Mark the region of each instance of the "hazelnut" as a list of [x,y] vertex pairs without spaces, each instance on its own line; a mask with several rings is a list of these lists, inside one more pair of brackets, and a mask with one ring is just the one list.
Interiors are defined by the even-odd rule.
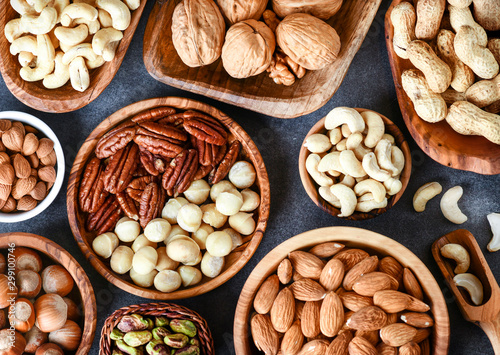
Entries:
[[81,316],[81,312],[79,308],[73,300],[67,297],[63,297],[63,299],[67,306],[67,319],[77,322],[80,318]]
[[235,187],[242,189],[247,188],[253,185],[255,181],[256,177],[256,173],[254,168],[252,164],[246,161],[237,161],[231,168],[228,174],[228,178]]
[[30,249],[23,247],[18,247],[14,250],[13,255],[16,260],[16,270],[31,270],[36,272],[40,272],[42,268],[42,261],[38,253]]
[[36,352],[38,348],[48,341],[48,334],[43,332],[35,325],[24,336],[26,340],[26,344],[25,351],[26,353],[30,353],[32,354]]
[[59,329],[66,323],[67,317],[67,305],[61,296],[51,293],[53,294],[45,294],[39,297],[35,302],[34,306],[36,317],[36,326],[43,332],[51,332]]
[[74,282],[73,278],[67,270],[63,267],[59,265],[51,265],[46,267],[41,274],[43,290],[47,293],[55,293],[63,297],[69,294],[73,288]]
[[50,342],[59,345],[63,350],[68,351],[73,351],[77,349],[80,344],[82,335],[82,331],[78,324],[71,320],[67,320],[66,322],[60,329],[50,332],[48,337]]
[[26,346],[26,341],[22,334],[16,331],[13,332],[9,329],[0,330],[0,354],[19,355],[23,354],[23,352]]
[[52,343],[45,343],[36,350],[35,355],[64,355],[64,351],[57,345]]
[[20,298],[15,301],[15,303],[9,307],[9,320],[16,330],[22,333],[29,331],[35,324],[35,310],[33,305],[28,299]]
[[42,287],[42,280],[39,274],[31,270],[22,270],[17,273],[16,278],[16,285],[18,288],[18,295],[21,297],[31,298],[35,298],[39,293]]

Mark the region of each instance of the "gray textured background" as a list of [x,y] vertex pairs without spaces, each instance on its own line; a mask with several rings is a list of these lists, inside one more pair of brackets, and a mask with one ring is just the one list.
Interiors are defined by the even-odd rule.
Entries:
[[[370,29],[365,42],[356,56],[345,79],[336,94],[324,107],[309,115],[290,120],[272,118],[172,88],[154,80],[145,69],[142,58],[142,39],[153,1],[149,2],[121,67],[113,81],[95,101],[80,110],[65,114],[49,114],[36,111],[22,104],[8,90],[0,78],[0,110],[14,110],[25,111],[41,118],[54,130],[61,142],[66,158],[66,181],[75,155],[85,138],[104,118],[121,108],[136,101],[160,96],[181,96],[196,99],[212,105],[227,113],[247,131],[259,148],[267,167],[271,185],[271,213],[266,233],[255,255],[237,275],[220,287],[204,295],[176,302],[197,311],[208,321],[213,334],[217,354],[234,354],[232,339],[233,316],[240,292],[248,275],[263,256],[281,242],[292,236],[315,228],[338,225],[365,228],[393,238],[412,250],[430,269],[443,290],[450,315],[451,331],[450,354],[493,354],[489,341],[479,328],[463,319],[431,255],[430,247],[435,239],[460,227],[468,229],[475,235],[495,275],[500,275],[500,253],[488,253],[485,248],[491,236],[486,214],[500,211],[499,176],[484,176],[469,172],[454,170],[440,165],[425,155],[415,144],[405,127],[396,98],[384,38],[383,20],[390,1],[384,0]],[[297,163],[301,141],[314,123],[336,106],[364,107],[380,112],[397,124],[409,141],[413,160],[413,172],[407,189],[401,200],[388,212],[374,219],[361,222],[343,221],[320,211],[307,196],[299,178]],[[106,317],[117,308],[149,301],[126,293],[110,284],[94,270],[81,253],[72,235],[66,215],[65,183],[59,195],[53,204],[36,219],[14,224],[0,224],[0,232],[18,231],[35,233],[52,239],[71,252],[88,273],[96,294],[98,314],[96,335],[91,353],[97,355],[100,330]],[[417,188],[428,181],[439,181],[445,190],[456,185],[462,185],[465,193],[459,205],[470,220],[459,227],[446,220],[439,211],[439,198],[429,203],[425,212],[418,214],[412,208],[412,197]]]

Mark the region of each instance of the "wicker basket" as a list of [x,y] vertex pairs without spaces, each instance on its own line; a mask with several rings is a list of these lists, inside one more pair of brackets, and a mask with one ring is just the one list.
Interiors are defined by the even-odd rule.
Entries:
[[119,322],[122,316],[136,313],[145,316],[165,316],[172,319],[187,319],[193,322],[197,327],[197,331],[201,346],[202,355],[215,355],[213,340],[211,333],[207,323],[199,314],[185,307],[179,305],[168,303],[150,303],[146,304],[135,305],[124,307],[117,310],[107,318],[101,331],[100,350],[100,355],[112,355],[112,341],[109,335]]

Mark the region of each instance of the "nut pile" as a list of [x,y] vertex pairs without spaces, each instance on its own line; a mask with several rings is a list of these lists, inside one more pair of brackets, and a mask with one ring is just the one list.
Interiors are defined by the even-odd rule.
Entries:
[[89,70],[100,67],[106,62],[113,60],[116,50],[123,36],[122,32],[128,28],[131,20],[131,12],[140,6],[140,0],[97,0],[93,1],[75,0],[56,0],[52,1],[40,0],[11,0],[10,4],[20,16],[8,22],[5,26],[5,35],[10,44],[10,54],[17,55],[21,66],[20,75],[23,80],[30,82],[42,80],[43,86],[48,89],[60,88],[69,81],[74,89],[81,92],[85,91],[90,85],[90,77]]
[[415,111],[421,119],[431,123],[446,120],[455,131],[464,135],[479,135],[496,144],[500,144],[500,79],[499,71],[500,57],[500,39],[493,38],[494,32],[500,30],[500,3],[496,0],[473,1],[469,0],[460,1],[454,0],[443,0],[435,1],[426,0],[418,2],[415,9],[411,3],[403,1],[392,9],[391,18],[394,29],[393,45],[395,53],[402,59],[409,59],[415,68],[404,71],[401,79],[403,88],[413,103]]
[[[342,0],[327,1],[323,0],[308,1],[306,5],[287,0],[271,0],[273,11],[267,8],[269,0],[254,0],[243,2],[232,0],[215,1],[209,0],[184,0],[175,7],[172,17],[172,42],[181,60],[190,67],[197,67],[211,64],[221,58],[223,67],[229,75],[235,78],[245,78],[257,75],[267,71],[275,83],[289,86],[294,84],[295,80],[303,77],[307,70],[320,70],[335,61],[342,45],[336,30],[324,21],[338,12],[342,4]],[[229,27],[226,33],[226,23]]]
[[96,146],[95,157],[90,160],[84,172],[79,194],[80,209],[88,213],[87,230],[96,232],[97,236],[92,243],[94,251],[100,256],[109,260],[112,270],[119,274],[129,273],[133,282],[142,287],[153,287],[163,292],[172,292],[182,286],[187,287],[199,283],[204,275],[211,278],[218,276],[224,267],[226,255],[245,242],[243,236],[253,235],[256,225],[253,212],[260,206],[260,196],[255,190],[256,173],[253,165],[240,156],[240,143],[230,135],[216,119],[196,111],[176,112],[172,107],[159,107],[140,113],[103,136]]
[[311,177],[319,186],[319,194],[326,201],[335,207],[341,210],[339,217],[348,217],[356,211],[365,212],[387,207],[388,198],[398,193],[403,187],[399,177],[405,165],[405,157],[401,150],[395,143],[394,137],[389,134],[385,133],[385,125],[380,115],[372,111],[359,112],[352,108],[342,107],[336,107],[326,117],[324,125],[327,133],[319,133],[313,134],[306,138],[304,145],[310,152],[306,159],[306,169]]
[[250,326],[253,339],[257,348],[267,354],[347,354],[395,354],[430,354],[429,338],[434,322],[428,312],[430,307],[423,302],[424,296],[420,285],[410,269],[405,268],[390,256],[380,259],[375,255],[370,256],[366,251],[354,248],[345,248],[341,243],[330,242],[317,245],[308,251],[293,251],[278,265],[277,272],[265,280],[256,294],[253,303],[256,313],[252,316]]
[[[81,311],[78,305],[81,301],[73,291],[74,281],[72,277],[65,268],[57,264],[51,264],[43,267],[44,262],[38,253],[32,249],[21,247],[16,247],[9,256],[9,266],[11,254],[15,261],[15,268],[6,270],[6,260],[3,254],[0,255],[0,319],[0,353],[19,355],[26,353],[40,355],[62,355],[66,352],[73,352],[79,347],[82,335],[81,324]],[[15,333],[10,330],[15,329]]]
[[170,319],[164,316],[160,316],[151,318],[144,317],[139,314],[124,315],[120,320],[116,328],[114,328],[109,337],[113,340],[116,351],[121,354],[142,354],[145,352],[150,355],[198,355],[201,353],[200,346],[200,342],[197,336],[198,331],[196,326],[192,321],[185,319]]
[[48,138],[42,137],[37,130],[20,122],[0,119],[0,212],[6,213],[18,211],[29,211],[36,207],[39,201],[44,199],[56,180],[56,171],[54,167],[57,162],[53,141]]

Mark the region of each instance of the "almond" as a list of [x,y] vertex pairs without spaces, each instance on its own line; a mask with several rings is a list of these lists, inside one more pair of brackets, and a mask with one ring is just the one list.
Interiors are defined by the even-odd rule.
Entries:
[[297,281],[304,278],[303,276],[299,274],[296,270],[294,270],[292,275],[292,279],[293,281]]
[[38,134],[40,132],[35,128],[33,127],[28,125],[24,125],[25,132],[28,133]]
[[13,164],[12,162],[15,172],[16,176],[20,179],[29,177],[31,174],[31,167],[29,162],[20,154],[16,154],[13,158]]
[[256,314],[252,317],[250,326],[251,330],[252,337],[257,348],[266,354],[277,354],[279,347],[279,338],[278,334],[273,327],[269,316],[260,314]]
[[35,199],[28,195],[26,195],[19,199],[17,203],[17,210],[22,211],[29,211],[35,208],[37,204],[37,202]]
[[276,331],[283,333],[287,331],[290,327],[294,321],[295,303],[294,297],[292,291],[288,288],[283,288],[278,294],[275,299],[270,311],[270,315],[272,324]]
[[40,158],[40,162],[45,166],[55,166],[57,162],[57,158],[56,154],[54,150],[52,150],[47,156]]
[[53,141],[48,138],[43,138],[39,140],[39,144],[37,149],[36,152],[37,155],[40,159],[47,156],[53,149],[54,144]]
[[0,119],[0,133],[2,133],[2,134],[8,130],[12,127],[12,122],[10,120],[4,119]]
[[24,139],[24,134],[22,130],[18,127],[17,126],[13,126],[2,134],[2,141],[6,148],[13,151],[14,152],[19,152],[22,150]]
[[334,257],[335,259],[339,259],[340,260],[344,263],[345,269],[346,272],[350,270],[351,268],[362,260],[363,260],[369,257],[369,255],[366,251],[359,249],[344,249],[337,253]]
[[301,330],[301,325],[300,321],[295,321],[292,325],[287,331],[284,335],[281,342],[281,351],[283,355],[294,355],[298,353],[301,349],[304,341],[304,336]]
[[353,285],[353,290],[357,293],[364,296],[372,296],[378,291],[391,289],[392,285],[391,277],[388,274],[380,272],[372,272],[363,275],[359,277]]
[[37,137],[36,135],[32,133],[27,133],[24,139],[22,150],[22,154],[26,156],[28,156],[35,153],[38,147],[39,142]]
[[412,301],[411,296],[407,294],[398,291],[390,290],[383,290],[376,292],[373,296],[373,300],[374,304],[382,309],[388,313],[395,313],[400,312],[404,310],[409,306]]
[[371,256],[361,261],[349,270],[345,276],[343,283],[344,290],[350,291],[352,290],[352,286],[355,282],[361,275],[375,271],[377,269],[379,261],[377,256]]
[[306,301],[303,308],[301,318],[301,326],[302,332],[305,336],[309,338],[313,338],[320,334],[320,317],[321,301]]
[[302,251],[292,251],[288,256],[294,269],[301,275],[306,278],[309,278],[317,280],[320,278],[321,272],[324,266],[323,261],[316,256],[310,253]]
[[293,282],[290,287],[293,293],[295,298],[302,301],[317,301],[323,299],[326,293],[325,289],[317,282],[311,279],[305,278]]
[[408,305],[406,309],[410,311],[421,312],[426,312],[430,310],[430,308],[427,304],[412,296],[409,296],[411,300],[410,304]]
[[30,176],[32,176],[38,179],[38,170],[33,168],[30,169],[31,173]]
[[29,162],[31,167],[36,169],[37,168],[39,167],[39,159],[36,154],[32,154],[28,156],[26,156],[26,158]]
[[8,185],[2,184],[0,182],[0,200],[7,201],[11,193],[12,187],[12,185]]
[[370,297],[360,295],[354,292],[345,292],[340,295],[340,296],[344,306],[345,307],[350,310],[355,312],[365,307],[374,305],[373,304],[373,299]]
[[347,324],[352,316],[355,312],[351,311],[349,311],[344,313],[344,324],[342,328],[344,330],[354,330],[347,325]]
[[379,265],[379,270],[388,274],[393,277],[400,283],[401,283],[403,275],[403,268],[401,264],[394,258],[390,256],[388,256],[381,259]]
[[329,342],[325,340],[321,339],[317,339],[315,340],[309,341],[308,343],[304,344],[298,355],[314,355],[325,354],[329,344]]
[[383,342],[391,346],[398,347],[403,345],[413,340],[418,331],[415,328],[403,323],[396,323],[383,327],[380,331],[380,336]]
[[10,164],[10,158],[8,154],[6,152],[0,151],[0,165],[5,164]]
[[3,208],[7,201],[8,200],[0,200],[0,210]]
[[381,329],[382,327],[386,326],[387,319],[387,315],[383,310],[378,307],[374,306],[369,306],[364,308],[363,308],[356,312],[348,319],[346,324],[349,328],[357,330],[362,330],[369,331]]
[[398,355],[398,348],[394,347],[393,347],[382,342],[376,348],[378,355]]
[[15,210],[17,205],[16,200],[11,196],[9,196],[4,205],[0,210],[1,212],[5,213],[9,213]]
[[404,268],[403,275],[403,281],[404,287],[407,293],[420,300],[423,300],[423,292],[421,287],[419,283],[411,270],[407,268]]
[[419,328],[425,328],[432,327],[434,324],[432,317],[425,313],[415,312],[407,312],[400,315],[401,320],[405,323],[412,326]]
[[38,175],[41,180],[47,182],[51,182],[51,183],[55,182],[56,178],[56,172],[53,166],[46,166],[41,168],[38,171]]
[[431,351],[430,350],[430,344],[429,339],[422,340],[419,344],[421,351],[421,355],[430,355]]
[[348,348],[348,346],[353,337],[351,331],[347,330],[341,330],[337,336],[332,340],[329,346],[325,355],[343,355],[347,354]]
[[256,312],[261,314],[265,314],[269,312],[277,295],[279,291],[279,281],[277,275],[271,275],[263,282],[254,299],[253,305]]
[[429,328],[420,328],[422,329],[417,329],[417,332],[414,338],[413,339],[414,342],[419,343],[420,343],[425,340],[430,336],[431,332]]
[[322,243],[315,246],[309,250],[309,254],[310,253],[320,258],[329,258],[335,255],[336,254],[345,247],[344,245],[339,243],[333,242],[325,242],[327,243]]
[[419,346],[419,345],[414,342],[410,342],[404,345],[399,348],[399,355],[421,355],[421,350]]
[[394,324],[395,323],[398,321],[398,314],[396,313],[387,313],[387,321],[386,325]]
[[25,127],[23,123],[18,121],[13,121],[12,123],[12,127],[16,127],[22,132],[23,136],[27,133],[26,132]]
[[39,181],[35,186],[31,192],[30,191],[30,196],[34,198],[35,200],[40,201],[44,199],[46,197],[47,193],[47,188],[45,183],[41,181]]
[[280,282],[285,285],[289,283],[291,281],[293,273],[293,268],[291,263],[289,259],[285,258],[285,259],[281,261],[277,269],[277,274]]
[[4,152],[6,151],[6,147],[5,146],[1,140],[1,133],[0,135],[0,152]]
[[322,303],[320,313],[320,325],[321,333],[328,337],[332,337],[338,334],[342,327],[344,318],[344,311],[342,302],[338,294],[334,292],[330,292],[326,294],[326,295]]
[[357,330],[355,334],[356,337],[362,337],[369,341],[373,346],[375,346],[379,343],[380,339],[379,337],[378,330],[368,331],[361,330]]
[[303,309],[305,302],[300,301],[296,300],[295,303],[295,315],[294,320],[301,320]]
[[377,352],[375,347],[366,339],[362,337],[354,337],[349,344],[348,349],[349,355],[377,355]]
[[341,284],[344,277],[344,264],[340,260],[336,259],[330,259],[324,267],[320,275],[319,281],[322,286],[328,291],[336,290]]
[[0,166],[0,184],[8,185],[12,185],[15,175],[15,171],[12,165],[8,164],[3,164],[1,165]]
[[30,193],[35,186],[36,184],[36,178],[29,176],[28,178],[22,179],[18,179],[16,183],[14,185],[12,189],[12,195],[14,199],[18,200],[22,197]]

